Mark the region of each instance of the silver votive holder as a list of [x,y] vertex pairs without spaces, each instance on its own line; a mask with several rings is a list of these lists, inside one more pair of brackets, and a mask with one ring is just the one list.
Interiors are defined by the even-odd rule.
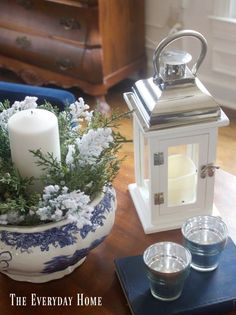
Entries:
[[172,242],[162,242],[151,245],[145,251],[143,255],[144,262],[147,268],[147,276],[149,280],[150,289],[153,296],[158,299],[164,301],[172,301],[177,299],[181,294],[184,286],[184,282],[188,275],[189,275],[191,259],[191,254],[187,249],[180,245]]
[[196,216],[191,218],[190,218],[183,224],[182,228],[182,232],[184,240],[184,246],[189,249],[192,255],[192,261],[191,266],[195,269],[203,272],[208,271],[212,271],[216,269],[219,263],[219,259],[222,252],[225,246],[227,241],[228,233],[227,227],[220,217],[212,216]]

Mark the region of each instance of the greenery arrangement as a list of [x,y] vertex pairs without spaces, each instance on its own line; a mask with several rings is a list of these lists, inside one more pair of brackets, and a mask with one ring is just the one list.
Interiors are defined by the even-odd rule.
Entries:
[[[49,222],[58,221],[64,218],[75,217],[83,223],[88,222],[92,209],[89,205],[93,199],[100,194],[105,186],[112,182],[119,170],[122,159],[117,154],[122,144],[126,140],[117,130],[119,119],[128,115],[115,113],[108,117],[97,111],[89,111],[89,107],[81,97],[62,112],[48,103],[38,106],[36,97],[26,97],[24,101],[14,103],[11,107],[8,101],[0,104],[0,224],[29,225],[36,225]],[[41,179],[44,187],[42,193],[29,193],[34,178],[22,178],[17,169],[15,169],[12,162],[7,124],[10,117],[17,111],[36,107],[51,111],[57,116],[60,136],[61,156],[60,163],[49,153],[45,155],[39,150],[31,151],[37,163],[44,171]]]

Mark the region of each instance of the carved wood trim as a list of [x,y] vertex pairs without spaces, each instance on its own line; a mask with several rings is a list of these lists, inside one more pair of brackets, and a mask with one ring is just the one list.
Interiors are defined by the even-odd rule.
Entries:
[[66,88],[77,87],[81,88],[84,92],[89,94],[93,96],[98,96],[107,94],[108,87],[105,83],[103,84],[91,84],[73,77],[64,75],[44,69],[13,59],[0,55],[0,67],[7,69],[13,72],[24,80],[27,84],[38,85],[43,85],[52,84]]

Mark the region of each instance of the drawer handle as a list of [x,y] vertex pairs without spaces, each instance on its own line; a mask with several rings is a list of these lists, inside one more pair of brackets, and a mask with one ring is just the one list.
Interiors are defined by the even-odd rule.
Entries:
[[60,19],[60,25],[62,25],[65,30],[77,30],[81,28],[81,26],[79,22],[79,21],[74,18],[73,18],[64,17]]
[[20,36],[16,38],[16,44],[23,49],[27,49],[31,47],[31,45],[32,45],[30,40],[25,36]]
[[57,65],[61,71],[65,71],[72,68],[73,66],[73,62],[68,58],[63,58],[65,59],[60,59],[56,60],[56,63]]
[[33,4],[32,0],[17,0],[17,4],[18,4],[22,6],[26,9],[28,10],[32,9],[33,5]]

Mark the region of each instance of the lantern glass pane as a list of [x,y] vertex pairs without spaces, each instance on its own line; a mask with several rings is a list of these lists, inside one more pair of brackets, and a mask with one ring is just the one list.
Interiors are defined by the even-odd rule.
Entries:
[[197,192],[197,172],[199,160],[199,144],[181,144],[181,145],[170,147],[168,149],[168,179],[167,183],[168,187],[168,206],[178,206],[186,204],[191,204],[196,202]]

